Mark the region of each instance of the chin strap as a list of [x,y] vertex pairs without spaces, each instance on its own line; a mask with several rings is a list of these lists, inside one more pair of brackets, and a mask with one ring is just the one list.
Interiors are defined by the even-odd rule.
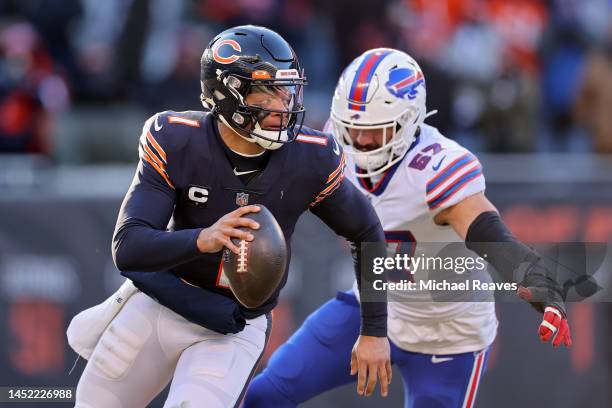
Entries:
[[[241,133],[228,123],[228,122],[223,116],[219,114],[218,117],[221,122],[229,128],[236,134],[241,137],[245,140],[251,143],[255,143],[268,150],[275,150],[282,147],[283,143],[267,140],[263,138],[259,138],[250,134],[247,136]],[[255,127],[257,128],[252,131],[256,133],[260,132],[263,133],[270,132],[269,138],[278,133],[275,131],[268,131],[261,129],[261,128],[258,122]]]
[[[279,134],[279,131],[271,131],[262,129],[258,121],[252,132],[257,135],[262,136],[260,138],[254,137],[256,143],[265,148],[269,150],[275,150],[282,147],[283,143],[276,141],[271,140]],[[280,132],[280,139],[280,140],[285,141],[287,140],[287,130]]]

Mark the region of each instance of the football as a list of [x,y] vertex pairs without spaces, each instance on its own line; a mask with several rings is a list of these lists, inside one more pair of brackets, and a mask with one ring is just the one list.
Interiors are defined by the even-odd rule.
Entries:
[[238,255],[225,248],[223,259],[225,273],[229,281],[231,290],[242,305],[248,308],[256,308],[265,303],[274,293],[281,281],[286,271],[288,260],[287,245],[282,230],[272,213],[264,205],[257,205],[262,209],[258,212],[245,215],[259,223],[260,227],[258,230],[249,230],[254,236],[253,241],[233,239],[234,244],[241,250]]

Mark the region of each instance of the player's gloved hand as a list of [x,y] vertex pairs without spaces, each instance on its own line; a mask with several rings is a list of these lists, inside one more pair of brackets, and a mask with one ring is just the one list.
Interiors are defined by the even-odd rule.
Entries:
[[374,391],[377,382],[377,378],[380,377],[381,387],[381,394],[384,398],[388,395],[388,386],[392,379],[392,371],[390,359],[390,346],[387,337],[377,337],[360,335],[352,350],[351,361],[351,375],[358,374],[357,393],[360,395],[370,396]]
[[200,252],[207,253],[213,253],[221,251],[224,246],[238,255],[240,249],[232,243],[231,238],[236,238],[243,240],[252,241],[254,238],[252,234],[246,231],[238,229],[238,227],[246,227],[254,230],[259,228],[258,223],[251,219],[242,216],[252,212],[259,212],[261,208],[256,205],[248,205],[237,209],[221,217],[218,221],[209,227],[202,230],[198,236],[197,241],[197,246]]
[[538,311],[543,314],[543,319],[539,327],[539,335],[542,342],[546,342],[553,338],[552,343],[555,348],[563,343],[566,347],[570,347],[572,343],[565,307],[565,292],[561,286],[552,278],[546,268],[536,262],[531,267],[527,272],[521,286],[519,286],[517,293],[519,297],[527,301]]

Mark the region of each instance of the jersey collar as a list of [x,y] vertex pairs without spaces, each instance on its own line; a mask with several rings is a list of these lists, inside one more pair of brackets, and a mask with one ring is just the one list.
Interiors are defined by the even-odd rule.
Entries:
[[257,178],[246,185],[235,175],[232,165],[226,156],[223,143],[218,131],[216,121],[212,116],[209,122],[211,137],[208,138],[212,151],[212,158],[214,171],[219,172],[221,183],[224,187],[233,190],[247,191],[259,194],[264,194],[269,191],[272,187],[278,184],[281,176],[284,172],[286,165],[286,160],[289,146],[284,146],[277,150],[270,152],[268,161],[263,171]]

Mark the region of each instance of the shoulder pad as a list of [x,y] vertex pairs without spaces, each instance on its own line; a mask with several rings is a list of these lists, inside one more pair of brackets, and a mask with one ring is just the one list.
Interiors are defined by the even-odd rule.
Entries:
[[141,139],[153,139],[149,141],[154,146],[157,144],[165,154],[182,149],[187,143],[189,139],[193,134],[193,130],[198,129],[202,126],[202,120],[206,114],[205,112],[190,111],[184,112],[165,111],[156,114],[149,118],[145,123],[142,134]]
[[344,178],[344,172],[346,164],[346,158],[341,146],[334,138],[331,134],[319,131],[306,127],[302,127],[301,131],[294,143],[303,146],[300,150],[305,153],[310,163],[314,165],[313,172],[319,180],[319,193],[311,204],[313,206],[332,194],[340,185]]
[[425,191],[429,208],[433,210],[440,207],[444,204],[449,205],[462,199],[465,194],[458,194],[463,190],[464,192],[471,191],[479,191],[484,190],[484,179],[482,167],[476,156],[463,147],[457,145],[443,150],[431,160],[433,163],[427,166],[424,172]]

